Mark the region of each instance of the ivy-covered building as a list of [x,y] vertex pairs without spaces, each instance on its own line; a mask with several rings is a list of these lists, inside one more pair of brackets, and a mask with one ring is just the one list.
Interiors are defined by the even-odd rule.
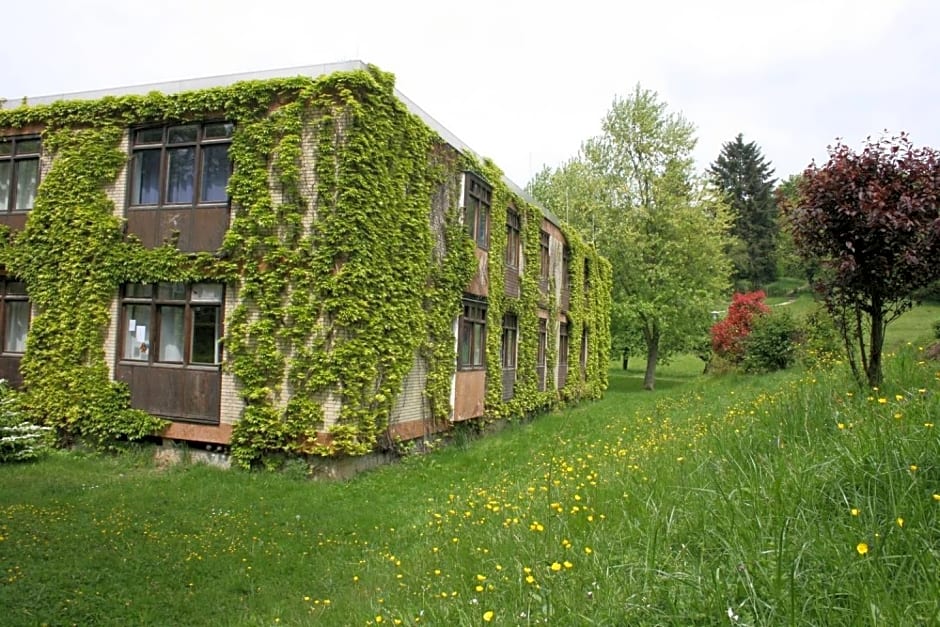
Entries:
[[357,455],[431,434],[467,419],[523,416],[568,400],[599,397],[607,384],[610,265],[582,240],[394,88],[393,77],[363,63],[351,62],[2,103],[0,114],[0,374],[24,391],[22,399],[36,421],[55,427],[63,440],[78,438],[100,441],[156,435],[171,439],[230,446],[234,460],[246,465],[277,452]]

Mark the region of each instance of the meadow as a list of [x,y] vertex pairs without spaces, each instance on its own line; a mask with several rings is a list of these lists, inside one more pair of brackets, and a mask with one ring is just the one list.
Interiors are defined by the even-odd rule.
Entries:
[[[893,338],[884,390],[862,391],[836,362],[814,371],[793,370],[760,376],[701,376],[702,361],[685,357],[660,370],[656,392],[641,391],[642,372],[611,367],[611,387],[604,399],[507,426],[482,438],[461,431],[449,446],[340,482],[309,481],[298,463],[280,473],[227,471],[193,463],[159,469],[145,448],[111,456],[56,452],[37,463],[0,465],[0,623],[11,625],[916,625],[940,623],[940,438],[934,423],[940,416],[940,363],[923,357],[928,327],[917,323]],[[931,322],[939,316],[917,310],[908,314]]]

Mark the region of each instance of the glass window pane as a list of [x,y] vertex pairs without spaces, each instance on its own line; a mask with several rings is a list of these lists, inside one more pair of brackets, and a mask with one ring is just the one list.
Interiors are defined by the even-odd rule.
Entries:
[[125,298],[151,298],[153,290],[151,284],[127,284],[125,287]]
[[228,181],[230,168],[227,154],[228,144],[204,146],[202,150],[202,183],[201,202],[225,202],[227,198],[226,186]]
[[135,138],[135,144],[145,144],[162,143],[163,139],[163,128],[151,128],[149,129],[143,129],[136,131]]
[[132,193],[131,204],[136,205],[153,205],[159,203],[160,157],[161,150],[146,150],[134,152],[134,170],[132,182]]
[[148,361],[149,357],[151,329],[150,319],[151,311],[150,305],[125,305],[123,325],[124,330],[123,345],[123,359]]
[[9,161],[0,161],[0,211],[4,211],[9,210],[10,187],[12,168],[12,163]]
[[165,306],[158,307],[160,322],[160,327],[158,360],[162,362],[170,362],[181,363],[183,359],[183,336],[184,306]]
[[459,359],[458,363],[461,365],[470,365],[470,348],[471,342],[472,324],[462,321],[459,336],[459,346],[458,350],[459,354]]
[[168,143],[172,144],[181,143],[188,143],[196,141],[198,133],[198,126],[193,125],[191,126],[184,126],[172,127],[168,129]]
[[160,283],[158,287],[158,299],[163,300],[185,300],[186,294],[186,287],[184,283]]
[[16,197],[15,210],[26,210],[33,207],[38,186],[39,170],[39,159],[24,159],[16,162]]
[[197,283],[192,286],[191,301],[196,302],[220,303],[222,299],[222,284],[214,283]]
[[40,140],[37,138],[33,139],[20,140],[16,142],[15,149],[15,153],[19,155],[30,154],[38,154],[40,150]]
[[216,306],[201,306],[192,308],[193,326],[190,362],[198,364],[219,364],[219,318],[220,308]]
[[30,306],[28,301],[23,300],[21,301],[7,301],[5,304],[5,319],[4,352],[15,353],[23,353],[25,350],[26,340],[29,323],[29,313]]
[[12,281],[6,283],[6,293],[10,295],[26,295],[26,290],[25,283],[20,281]]
[[195,147],[168,150],[168,165],[166,199],[166,203],[192,203],[194,198]]
[[231,137],[234,125],[233,123],[229,123],[217,123],[205,125],[203,135],[204,139],[219,139]]
[[8,139],[4,140],[0,140],[0,156],[8,156],[13,154],[13,142]]
[[484,342],[483,337],[483,325],[479,324],[473,324],[473,350],[472,365],[477,366],[483,365],[483,346]]

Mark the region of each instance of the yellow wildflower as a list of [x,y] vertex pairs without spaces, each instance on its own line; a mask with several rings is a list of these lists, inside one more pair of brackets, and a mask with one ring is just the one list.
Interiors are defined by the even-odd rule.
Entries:
[[864,542],[860,542],[856,547],[857,552],[861,555],[865,555],[868,553],[869,549],[868,545]]

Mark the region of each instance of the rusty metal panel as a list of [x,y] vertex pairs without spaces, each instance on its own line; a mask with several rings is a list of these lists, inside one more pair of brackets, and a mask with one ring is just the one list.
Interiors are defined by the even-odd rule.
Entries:
[[521,283],[519,273],[517,269],[507,266],[505,269],[504,281],[505,287],[505,294],[510,297],[519,298],[521,291]]
[[0,355],[0,378],[4,379],[14,388],[21,388],[23,384],[23,378],[19,368],[21,357],[20,355]]
[[0,225],[4,225],[10,228],[11,231],[21,231],[25,228],[25,224],[27,219],[28,213],[19,213],[21,212],[11,213],[4,212],[0,214]]
[[456,372],[455,391],[454,416],[455,421],[482,416],[484,411],[486,380],[486,374],[484,370],[474,370],[472,371],[460,371]]
[[478,296],[488,297],[488,254],[486,250],[476,248],[475,253],[477,260],[477,272],[473,278],[467,290],[468,293]]
[[146,411],[152,414],[174,419],[214,424],[219,424],[219,416],[221,381],[221,374],[219,370],[153,366],[121,363],[115,369],[115,379],[127,383],[130,389],[132,407]]
[[212,252],[220,248],[229,224],[229,212],[227,207],[199,207],[192,212],[192,222],[190,226],[188,240],[184,249],[181,236],[180,249],[184,252]]
[[157,218],[158,210],[150,210],[134,209],[127,212],[127,229],[128,233],[137,236],[140,240],[143,246],[147,248],[152,248],[159,245],[157,227]]
[[145,247],[151,248],[157,247],[178,235],[177,247],[183,252],[211,252],[220,248],[229,222],[229,212],[227,206],[211,207],[168,209],[130,209],[127,213],[127,224],[128,232],[137,236]]
[[514,392],[513,388],[516,377],[516,368],[506,368],[502,370],[502,400],[507,401],[513,398]]

